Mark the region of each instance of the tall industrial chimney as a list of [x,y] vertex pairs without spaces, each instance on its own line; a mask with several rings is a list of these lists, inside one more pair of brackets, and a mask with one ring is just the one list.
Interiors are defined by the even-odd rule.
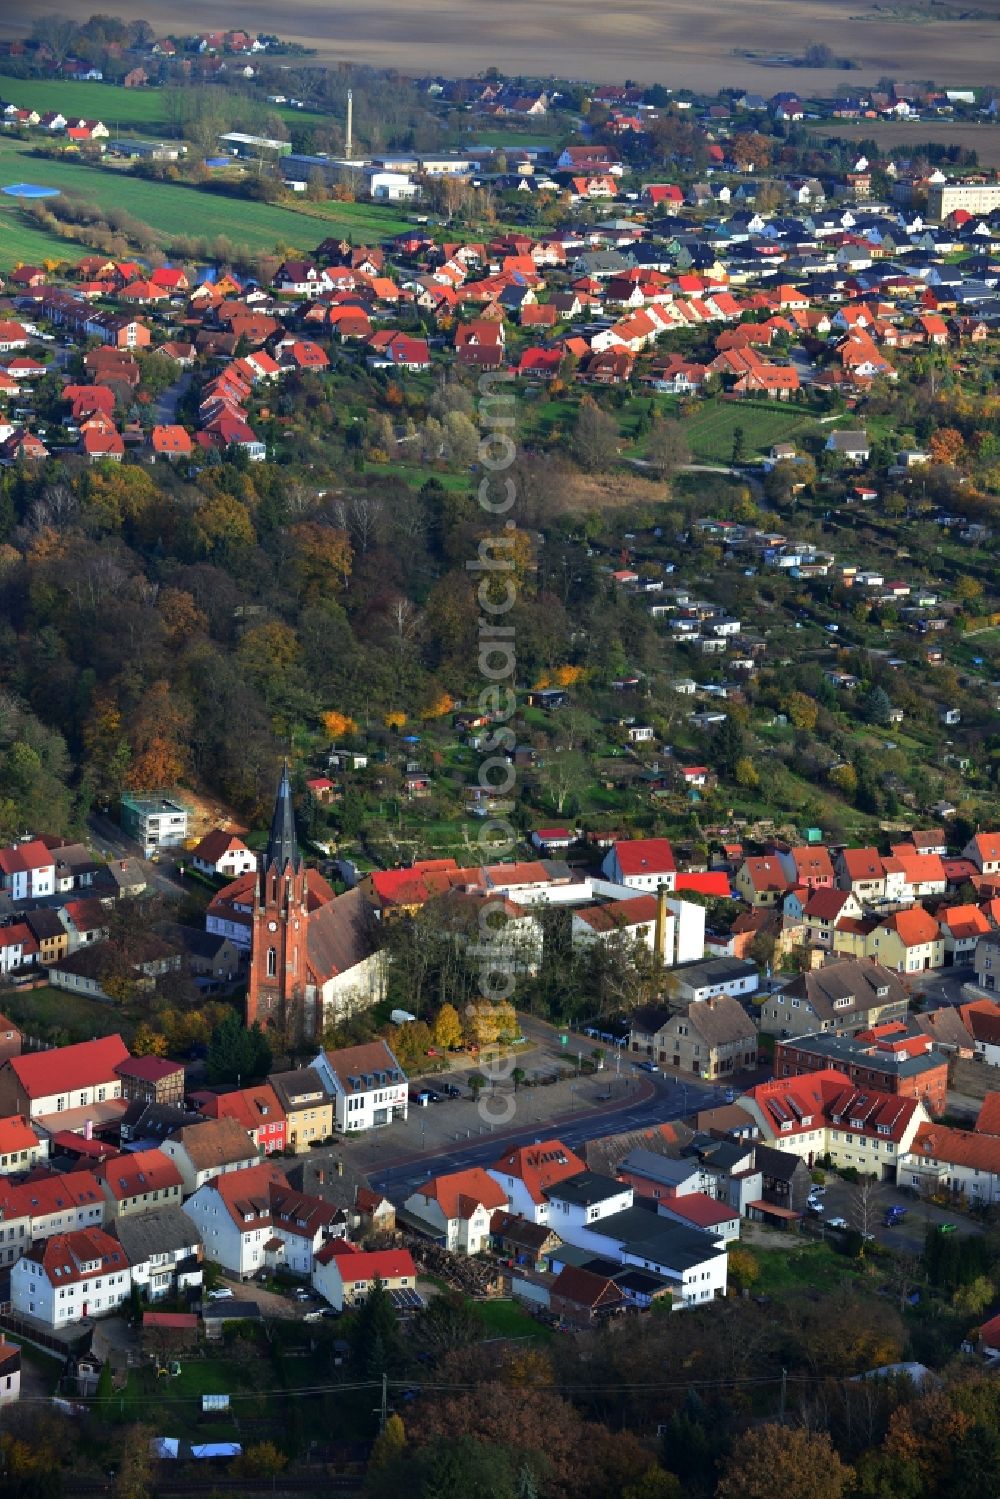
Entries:
[[665,953],[667,906],[667,886],[662,882],[658,887],[657,894],[657,905],[654,938],[654,954],[659,967],[665,966]]
[[349,161],[352,156],[353,110],[353,98],[352,91],[349,89],[347,93],[347,110],[346,127],[345,156]]

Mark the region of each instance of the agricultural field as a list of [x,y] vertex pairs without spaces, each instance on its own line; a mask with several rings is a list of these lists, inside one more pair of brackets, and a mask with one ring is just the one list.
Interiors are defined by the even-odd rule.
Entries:
[[[5,197],[0,197],[0,269],[9,269],[21,263],[39,264],[46,259],[64,259],[67,253],[67,242],[54,235],[38,228],[26,221],[15,201]],[[87,246],[81,244],[75,248],[80,255],[86,253]]]
[[746,455],[750,459],[764,455],[776,443],[801,440],[806,434],[816,430],[815,418],[792,405],[774,402],[732,401],[716,399],[702,402],[693,416],[684,421],[683,428],[695,462],[729,464],[732,458],[734,435],[737,428],[742,429]]
[[824,139],[834,137],[847,141],[874,140],[887,155],[900,148],[932,142],[976,151],[980,165],[986,167],[1000,167],[1000,128],[994,123],[950,123],[946,120],[924,119],[910,122],[858,121],[825,121],[815,129],[816,136]]
[[[848,56],[856,66],[849,76],[853,83],[871,85],[889,68],[899,78],[926,78],[932,71],[942,84],[993,84],[1000,37],[997,0],[984,0],[966,21],[943,6],[940,21],[928,9],[881,11],[857,0],[814,0],[806,13],[797,0],[763,0],[752,8],[730,0],[708,9],[697,0],[625,0],[612,8],[597,0],[539,6],[531,0],[509,0],[500,8],[472,4],[470,0],[446,0],[430,10],[393,0],[332,12],[325,0],[293,0],[277,14],[266,0],[221,1],[212,10],[213,24],[262,32],[278,28],[283,37],[312,49],[318,61],[359,63],[420,73],[478,74],[488,63],[506,72],[664,84],[674,88],[715,89],[729,85],[771,93],[782,90],[831,95],[844,91],[845,73],[834,68],[802,70],[793,63],[811,43],[827,44],[837,57]],[[202,0],[177,0],[170,10],[173,31],[194,33],[206,24]],[[0,37],[23,33],[24,13],[9,5],[0,12]],[[162,7],[153,0],[136,0],[129,13],[162,28]],[[91,13],[93,0],[62,0],[59,10],[82,22]]]
[[[26,181],[56,188],[99,202],[102,207],[122,210],[150,227],[167,245],[174,236],[224,237],[234,246],[254,252],[287,251],[309,252],[327,234],[339,232],[359,240],[389,236],[406,228],[406,221],[393,211],[366,204],[312,204],[309,211],[229,198],[189,186],[154,182],[132,175],[128,168],[98,168],[67,160],[51,160],[32,156],[27,142],[0,139],[0,183]],[[23,232],[35,229],[13,210],[11,235],[0,235],[0,269],[32,256],[57,253],[64,257],[78,253],[73,243],[46,238],[46,246],[23,239]],[[22,248],[15,244],[17,228],[22,232]]]

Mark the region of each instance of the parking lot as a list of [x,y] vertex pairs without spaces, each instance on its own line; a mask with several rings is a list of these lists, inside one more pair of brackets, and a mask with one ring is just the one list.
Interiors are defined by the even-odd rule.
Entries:
[[[951,1211],[912,1197],[894,1185],[881,1184],[875,1188],[869,1213],[870,1228],[877,1243],[900,1252],[915,1255],[923,1251],[927,1226],[953,1223],[958,1234],[969,1234],[981,1231],[982,1226],[962,1213]],[[832,1174],[827,1174],[824,1194],[821,1198],[823,1213],[818,1215],[811,1214],[814,1220],[824,1224],[837,1217],[845,1219],[850,1227],[860,1229],[857,1188]],[[894,1205],[907,1209],[905,1216],[894,1228],[887,1228],[884,1223],[887,1208]]]

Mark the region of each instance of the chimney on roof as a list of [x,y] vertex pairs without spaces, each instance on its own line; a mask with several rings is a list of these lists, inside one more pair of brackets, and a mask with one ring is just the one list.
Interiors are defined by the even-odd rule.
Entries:
[[90,1141],[93,1137],[93,1126],[92,1121],[89,1119],[85,1121],[84,1128],[84,1139]]
[[343,1160],[339,1158],[336,1162],[336,1173],[338,1177],[343,1177],[344,1171],[344,1165]]

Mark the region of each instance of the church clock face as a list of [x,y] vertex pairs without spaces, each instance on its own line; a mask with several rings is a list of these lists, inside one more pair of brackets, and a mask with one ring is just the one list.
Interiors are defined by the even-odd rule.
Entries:
[[274,921],[270,921],[268,924],[268,930],[273,933],[277,931],[277,923]]

